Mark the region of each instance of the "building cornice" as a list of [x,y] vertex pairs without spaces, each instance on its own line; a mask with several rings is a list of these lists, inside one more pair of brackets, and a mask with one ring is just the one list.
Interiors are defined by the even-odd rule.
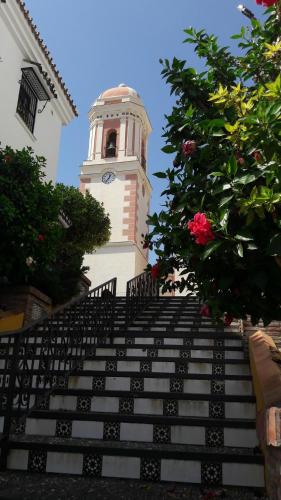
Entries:
[[60,116],[63,124],[68,124],[74,117],[78,115],[76,107],[64,82],[48,50],[39,33],[22,0],[6,0],[5,3],[0,2],[0,14],[23,54],[23,59],[28,59],[34,61],[41,66],[48,73],[55,82],[55,89],[58,98],[51,100],[54,108]]

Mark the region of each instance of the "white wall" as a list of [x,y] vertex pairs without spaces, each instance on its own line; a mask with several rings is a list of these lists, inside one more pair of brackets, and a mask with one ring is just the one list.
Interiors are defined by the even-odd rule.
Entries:
[[[40,115],[37,111],[35,122],[34,134],[32,134],[16,112],[21,76],[21,67],[26,66],[23,59],[28,57],[28,54],[23,52],[19,47],[0,15],[0,61],[0,102],[0,134],[1,148],[8,144],[13,148],[20,149],[26,146],[32,147],[36,154],[46,157],[47,163],[47,180],[55,180],[56,175],[61,129],[61,121],[53,106],[53,99],[48,103],[44,111]],[[45,103],[39,101],[37,110],[42,108]]]
[[126,295],[126,285],[128,280],[132,279],[135,275],[135,249],[133,245],[119,246],[113,246],[107,245],[99,249],[93,254],[86,254],[84,260],[83,265],[90,267],[90,271],[85,275],[92,281],[91,288],[93,288],[112,278],[117,277],[117,295]]

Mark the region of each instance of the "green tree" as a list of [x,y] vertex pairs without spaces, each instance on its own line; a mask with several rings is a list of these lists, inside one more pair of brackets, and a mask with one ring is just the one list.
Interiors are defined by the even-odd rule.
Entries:
[[55,258],[56,247],[61,237],[61,228],[58,223],[58,219],[61,203],[59,194],[51,183],[45,183],[43,170],[45,163],[44,158],[35,156],[30,148],[25,148],[16,152],[8,146],[4,149],[0,149],[0,280],[14,284],[23,284],[30,283],[35,267],[44,267]]
[[[45,182],[45,158],[34,155],[31,147],[16,151],[9,147],[0,150],[0,284],[27,284],[36,286],[51,297],[54,303],[63,303],[78,292],[78,286],[81,275],[86,269],[83,265],[83,254],[93,252],[95,248],[106,243],[110,236],[110,221],[102,205],[87,192],[84,197],[77,188],[64,186],[63,184],[54,185]],[[63,227],[59,221],[59,216],[63,213],[70,221],[70,228]]]
[[[242,27],[241,32],[232,37],[238,40],[242,55],[235,57],[227,47],[220,47],[215,36],[192,28],[185,30],[187,43],[192,44],[197,55],[205,60],[206,70],[200,73],[193,68],[187,67],[185,60],[164,61],[162,73],[177,100],[169,117],[164,135],[167,144],[162,151],[175,156],[171,167],[154,175],[167,180],[167,189],[161,194],[166,197],[165,208],[158,214],[153,214],[149,220],[152,230],[145,240],[150,247],[155,249],[158,259],[158,265],[154,272],[160,276],[165,288],[196,291],[206,306],[204,312],[217,318],[225,316],[227,323],[234,317],[242,318],[249,314],[255,324],[261,317],[265,324],[274,319],[281,320],[281,271],[280,267],[281,245],[281,80],[280,75],[281,53],[280,28],[280,1],[268,11],[264,25],[254,18],[249,29]],[[174,284],[164,280],[173,269],[181,270],[181,278]]]
[[59,197],[61,201],[61,208],[63,213],[70,221],[70,227],[63,230],[62,234],[56,249],[56,257],[49,267],[36,273],[35,280],[36,285],[51,297],[55,303],[63,303],[79,291],[78,286],[81,274],[87,270],[83,265],[83,258],[85,253],[91,253],[98,247],[105,244],[109,240],[110,234],[110,221],[102,205],[86,191],[85,196],[75,187],[58,184],[56,187],[56,193]]

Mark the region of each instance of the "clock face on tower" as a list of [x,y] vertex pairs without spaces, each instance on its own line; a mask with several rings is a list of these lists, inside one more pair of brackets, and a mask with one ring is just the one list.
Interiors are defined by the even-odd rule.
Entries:
[[116,176],[115,175],[113,172],[105,172],[102,177],[102,182],[106,184],[109,184],[114,181]]

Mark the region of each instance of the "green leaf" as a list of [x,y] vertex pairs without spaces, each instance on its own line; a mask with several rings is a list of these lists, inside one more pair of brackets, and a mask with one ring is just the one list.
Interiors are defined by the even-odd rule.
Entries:
[[219,206],[221,209],[224,205],[228,204],[228,202],[232,199],[234,195],[232,193],[232,195],[225,197],[220,201]]
[[224,231],[225,229],[226,231],[228,222],[230,211],[230,210],[226,208],[221,211],[220,212],[220,224]]
[[241,229],[234,237],[235,239],[243,241],[249,241],[253,240],[253,237],[250,232],[246,229]]
[[243,258],[243,247],[242,243],[238,243],[237,246],[237,252],[240,257]]
[[176,152],[177,150],[178,149],[174,146],[170,145],[167,145],[160,149],[165,153],[170,154],[171,154]]
[[157,172],[152,174],[154,175],[154,176],[158,178],[166,178],[166,173],[164,172]]
[[233,177],[236,175],[237,171],[237,163],[236,158],[232,155],[227,165],[227,173]]
[[202,260],[206,260],[209,256],[221,246],[222,242],[223,241],[214,241],[210,243],[209,243],[206,248],[201,257]]
[[281,255],[281,233],[278,233],[271,238],[268,249],[268,254],[271,255]]
[[221,172],[213,172],[208,175],[215,177],[224,176],[225,174]]
[[257,177],[256,175],[252,174],[246,174],[246,175],[236,179],[233,181],[237,184],[241,184],[245,185],[255,181]]

